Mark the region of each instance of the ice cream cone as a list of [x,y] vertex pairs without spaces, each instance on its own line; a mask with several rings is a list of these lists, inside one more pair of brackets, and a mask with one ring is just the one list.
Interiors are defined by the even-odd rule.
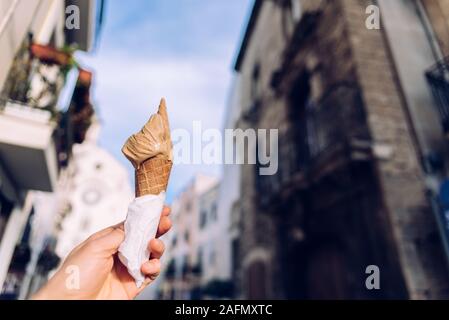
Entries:
[[144,161],[141,165],[135,172],[135,196],[138,197],[150,194],[157,195],[161,192],[166,190],[172,166],[172,161],[162,156],[157,156]]
[[172,164],[172,144],[170,136],[170,131],[165,99],[162,98],[159,105],[158,112],[152,115],[140,131],[129,137],[121,150],[126,157],[133,165],[135,169],[135,193],[136,197],[152,194],[153,195],[159,195],[162,191],[166,191]]

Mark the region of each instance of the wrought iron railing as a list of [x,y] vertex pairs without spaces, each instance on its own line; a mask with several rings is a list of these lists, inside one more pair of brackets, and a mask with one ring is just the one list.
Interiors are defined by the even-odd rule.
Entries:
[[333,87],[317,104],[310,103],[306,108],[306,123],[307,131],[306,136],[309,155],[309,161],[314,159],[323,153],[341,143],[345,143],[352,139],[366,140],[369,136],[366,124],[362,100],[358,89],[349,85],[344,84]]
[[310,103],[306,106],[305,115],[296,122],[292,122],[289,130],[279,134],[279,152],[278,156],[279,164],[277,173],[270,176],[259,175],[259,166],[256,166],[256,187],[260,195],[266,200],[275,195],[287,185],[295,182],[295,178],[299,175],[305,177],[309,169],[325,155],[340,147],[346,150],[351,140],[368,140],[369,136],[364,113],[362,100],[358,88],[347,85],[340,85],[333,88],[316,104]]
[[447,57],[439,62],[426,72],[426,77],[429,84],[431,88],[432,92],[437,104],[438,109],[441,119],[442,126],[445,133],[449,133],[449,57]]

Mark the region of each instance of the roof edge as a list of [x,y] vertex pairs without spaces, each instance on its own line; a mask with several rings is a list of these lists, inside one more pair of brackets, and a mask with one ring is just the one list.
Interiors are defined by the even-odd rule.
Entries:
[[238,72],[240,69],[250,40],[258,18],[264,0],[255,0],[251,13],[240,47],[234,66],[234,70]]

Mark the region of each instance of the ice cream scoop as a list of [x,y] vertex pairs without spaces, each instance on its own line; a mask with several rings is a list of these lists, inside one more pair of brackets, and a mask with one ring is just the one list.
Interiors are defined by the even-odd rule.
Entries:
[[172,161],[172,144],[170,136],[170,131],[165,99],[163,97],[160,102],[159,108],[157,113],[152,115],[150,118],[140,131],[128,138],[122,149],[122,152],[133,165],[135,169],[139,169],[143,162],[155,156],[159,156],[168,160]]
[[157,113],[153,114],[141,130],[135,134],[128,138],[122,149],[123,153],[135,168],[135,186],[136,198],[148,194],[158,194],[166,189],[172,165],[172,142],[170,136],[170,131],[165,99],[162,97]]

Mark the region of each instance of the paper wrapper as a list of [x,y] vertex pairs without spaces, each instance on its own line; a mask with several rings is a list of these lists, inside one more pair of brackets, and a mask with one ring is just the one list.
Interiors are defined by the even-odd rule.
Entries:
[[140,288],[146,278],[141,271],[141,267],[144,262],[148,261],[150,254],[148,247],[149,240],[155,238],[165,198],[165,192],[163,191],[157,195],[150,194],[135,198],[128,208],[127,216],[124,227],[125,229],[125,239],[119,248],[119,259],[127,268],[129,273],[135,280],[137,288]]

